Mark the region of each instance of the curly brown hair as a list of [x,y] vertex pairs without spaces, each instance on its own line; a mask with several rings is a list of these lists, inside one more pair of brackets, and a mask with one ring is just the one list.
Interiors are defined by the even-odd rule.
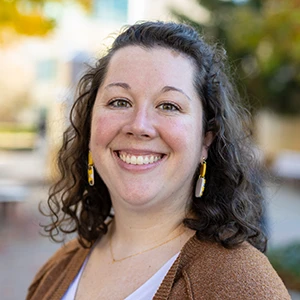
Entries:
[[[91,122],[91,115],[97,92],[104,80],[111,58],[118,49],[134,45],[146,48],[161,47],[174,50],[184,54],[192,59],[196,67],[194,85],[202,102],[204,113],[204,132],[212,131],[215,138],[210,147],[207,161],[206,188],[201,199],[191,195],[193,218],[187,218],[183,221],[186,226],[196,231],[197,237],[202,240],[215,241],[230,249],[246,240],[263,252],[266,248],[266,240],[260,225],[262,209],[262,178],[257,160],[254,154],[251,137],[249,113],[240,105],[240,97],[227,71],[225,51],[217,45],[210,45],[191,27],[184,24],[157,22],[144,22],[127,27],[117,37],[106,55],[99,59],[95,65],[89,68],[79,83],[78,96],[70,112],[70,125],[64,134],[63,143],[58,155],[58,164],[60,172],[60,178],[50,189],[48,204],[50,211],[44,214],[51,217],[51,223],[43,227],[53,240],[58,241],[60,232],[65,234],[77,232],[78,238],[84,247],[90,247],[95,240],[107,232],[107,220],[114,217],[111,214],[112,205],[109,192],[101,177],[95,173],[95,186],[89,186],[87,178],[87,161]],[[197,179],[198,168],[194,178],[194,187]]]

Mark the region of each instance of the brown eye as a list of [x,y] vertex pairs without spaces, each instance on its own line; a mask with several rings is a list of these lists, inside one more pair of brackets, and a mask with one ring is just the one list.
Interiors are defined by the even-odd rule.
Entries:
[[119,108],[127,108],[131,106],[131,104],[129,103],[130,102],[124,99],[116,99],[112,101],[109,104],[109,106]]
[[178,111],[179,109],[179,107],[172,103],[162,103],[164,104],[160,104],[158,107],[163,110],[172,111]]

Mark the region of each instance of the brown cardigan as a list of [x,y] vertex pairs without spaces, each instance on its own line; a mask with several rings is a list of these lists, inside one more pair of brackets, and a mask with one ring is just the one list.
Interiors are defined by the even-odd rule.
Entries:
[[[205,242],[199,241],[194,235],[186,244],[161,284],[154,298],[156,300],[169,299],[173,300],[195,299],[193,300],[207,299],[211,300],[218,299],[224,300],[228,299],[255,300],[280,300],[291,299],[285,287],[265,256],[248,243],[246,243],[235,249],[229,250],[215,243]],[[41,269],[35,277],[28,291],[27,300],[61,299],[71,283],[79,271],[90,250],[82,248],[76,240],[73,240],[59,250]]]

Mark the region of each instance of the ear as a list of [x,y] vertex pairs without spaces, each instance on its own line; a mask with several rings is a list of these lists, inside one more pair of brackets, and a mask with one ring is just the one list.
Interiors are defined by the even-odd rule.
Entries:
[[209,132],[206,132],[204,137],[202,147],[201,158],[207,158],[208,154],[208,152],[209,148],[213,141],[215,136],[212,131],[207,131]]

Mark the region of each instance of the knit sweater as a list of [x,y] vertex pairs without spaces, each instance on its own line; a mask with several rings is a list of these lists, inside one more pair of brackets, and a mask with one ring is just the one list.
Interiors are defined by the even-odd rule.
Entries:
[[[248,300],[280,300],[291,299],[284,285],[270,264],[266,256],[246,242],[237,248],[231,249],[227,249],[216,243],[199,241],[194,235],[185,245],[177,259],[172,266],[162,282],[156,294],[153,299],[158,300],[168,299],[175,300],[182,300],[186,299],[193,300],[235,299]],[[43,266],[34,279],[28,291],[27,300],[56,299],[61,299],[71,283],[78,273],[90,250],[82,248],[77,240],[73,240],[64,246]]]

